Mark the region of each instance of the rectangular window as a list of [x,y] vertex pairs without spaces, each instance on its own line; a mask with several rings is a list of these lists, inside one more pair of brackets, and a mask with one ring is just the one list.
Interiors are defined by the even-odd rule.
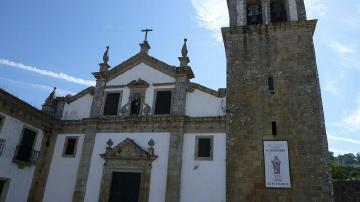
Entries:
[[172,95],[172,91],[157,91],[156,94],[155,103],[155,107],[154,114],[170,114],[171,110]]
[[22,138],[19,145],[17,146],[17,150],[15,158],[17,160],[27,162],[31,162],[31,158],[33,153],[33,146],[35,142],[36,134],[36,132],[32,130],[25,128],[24,128],[22,136]]
[[78,137],[66,137],[64,146],[63,155],[65,157],[75,157],[77,145],[78,139]]
[[104,107],[104,111],[103,115],[117,115],[118,111],[119,102],[120,98],[120,93],[107,93]]
[[272,76],[269,76],[268,79],[268,85],[269,91],[274,92],[274,80]]
[[277,135],[277,125],[276,121],[272,121],[272,135],[275,136]]
[[195,158],[197,160],[212,160],[213,150],[213,137],[211,136],[197,136],[196,139]]

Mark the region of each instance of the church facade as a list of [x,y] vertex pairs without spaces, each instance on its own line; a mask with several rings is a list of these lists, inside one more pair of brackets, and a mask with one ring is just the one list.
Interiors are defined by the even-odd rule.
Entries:
[[140,45],[140,52],[113,68],[109,64],[109,46],[105,52],[98,72],[93,73],[97,84],[74,95],[63,97],[56,96],[56,89],[51,93],[40,110],[0,89],[0,201],[73,201],[77,202],[84,201],[197,202],[254,201],[332,201],[332,184],[326,159],[327,143],[319,84],[312,36],[317,21],[307,20],[303,0],[227,0],[231,26],[222,29],[227,60],[227,89],[213,90],[192,81],[194,74],[189,65],[190,61],[185,38],[178,65],[169,65],[149,55],[150,45],[146,38]]

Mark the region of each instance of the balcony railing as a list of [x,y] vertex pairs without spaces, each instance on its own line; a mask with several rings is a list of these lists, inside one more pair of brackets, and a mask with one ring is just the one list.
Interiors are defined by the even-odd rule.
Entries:
[[16,148],[14,159],[14,162],[23,164],[28,165],[35,165],[38,159],[39,153],[39,151],[34,150],[30,147],[19,145]]
[[6,140],[1,138],[0,139],[0,157],[2,153],[3,152]]

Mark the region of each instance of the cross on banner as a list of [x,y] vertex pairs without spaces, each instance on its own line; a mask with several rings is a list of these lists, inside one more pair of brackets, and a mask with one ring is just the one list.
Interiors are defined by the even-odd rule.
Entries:
[[145,32],[145,40],[143,41],[147,41],[148,32],[153,31],[152,29],[145,29],[140,31]]

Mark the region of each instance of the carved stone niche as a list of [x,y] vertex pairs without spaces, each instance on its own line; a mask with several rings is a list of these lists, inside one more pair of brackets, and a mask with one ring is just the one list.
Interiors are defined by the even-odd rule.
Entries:
[[134,80],[130,82],[127,86],[130,90],[130,94],[128,103],[124,106],[122,107],[120,111],[122,116],[129,116],[127,115],[133,116],[150,115],[151,113],[151,106],[146,103],[145,102],[145,96],[146,90],[149,86],[150,84],[143,80],[139,78],[138,80]]
[[116,146],[112,147],[113,143],[110,138],[107,142],[106,152],[99,155],[105,160],[101,185],[100,197],[99,202],[107,202],[109,201],[111,185],[112,181],[112,176],[114,172],[127,172],[140,173],[141,175],[140,183],[139,202],[148,201],[149,196],[150,184],[151,171],[152,163],[157,157],[154,153],[154,148],[155,142],[151,139],[148,143],[148,151],[146,151],[134,142],[134,140],[128,138]]

